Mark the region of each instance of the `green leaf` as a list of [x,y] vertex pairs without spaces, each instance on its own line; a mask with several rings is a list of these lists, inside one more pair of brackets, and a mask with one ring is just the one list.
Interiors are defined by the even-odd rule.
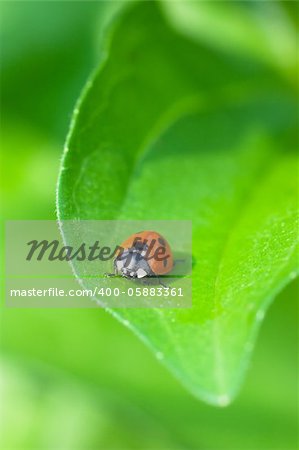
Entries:
[[206,42],[222,51],[228,50],[241,56],[245,51],[248,56],[251,55],[282,72],[283,76],[293,79],[297,82],[297,51],[298,35],[295,25],[284,9],[289,2],[275,2],[267,3],[253,1],[249,2],[239,1],[219,2],[183,1],[170,2],[162,0],[165,11],[169,17],[183,33],[195,39]]
[[243,58],[216,51],[187,39],[171,28],[154,2],[144,2],[125,9],[114,24],[105,61],[87,86],[75,113],[62,164],[58,190],[58,211],[60,219],[193,220],[193,307],[185,310],[137,309],[118,309],[111,312],[135,332],[192,393],[210,403],[222,406],[228,404],[237,392],[250,356],[259,326],[269,303],[280,289],[296,276],[297,259],[296,206],[296,105],[293,92],[283,77],[247,56]]

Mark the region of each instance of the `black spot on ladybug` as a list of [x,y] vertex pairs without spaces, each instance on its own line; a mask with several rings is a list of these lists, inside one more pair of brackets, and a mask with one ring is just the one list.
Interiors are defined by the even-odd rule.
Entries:
[[144,243],[140,241],[136,241],[134,244],[134,248],[137,250],[141,251],[147,249],[147,245]]
[[165,268],[167,265],[167,259],[166,257],[163,261],[163,264]]
[[159,236],[158,241],[162,246],[165,246],[166,245],[165,241],[161,238]]

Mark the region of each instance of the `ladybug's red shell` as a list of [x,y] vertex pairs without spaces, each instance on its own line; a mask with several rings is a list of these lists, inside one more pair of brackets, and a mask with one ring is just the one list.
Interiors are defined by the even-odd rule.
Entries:
[[[146,257],[148,264],[153,274],[158,275],[163,275],[168,273],[172,270],[173,266],[173,255],[169,244],[164,237],[160,234],[154,231],[142,231],[132,235],[127,239],[120,245],[124,250],[133,248],[138,242],[145,243],[149,248]],[[157,251],[159,251],[158,258],[157,255]]]

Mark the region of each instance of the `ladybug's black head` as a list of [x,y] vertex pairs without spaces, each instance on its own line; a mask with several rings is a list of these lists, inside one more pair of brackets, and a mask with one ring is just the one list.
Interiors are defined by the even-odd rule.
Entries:
[[144,257],[146,252],[146,250],[141,249],[141,251],[135,248],[137,247],[133,247],[126,250],[114,260],[114,265],[116,273],[123,276],[127,278],[143,278],[152,275],[152,272],[148,263]]

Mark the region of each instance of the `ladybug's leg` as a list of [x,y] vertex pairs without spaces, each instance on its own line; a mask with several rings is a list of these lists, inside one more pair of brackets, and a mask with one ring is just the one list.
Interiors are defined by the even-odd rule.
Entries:
[[157,278],[159,282],[159,284],[165,288],[168,288],[168,286],[163,283],[162,284],[161,278],[157,276]]
[[116,268],[114,264],[113,266],[114,272],[112,273],[104,273],[104,276],[107,277],[113,277],[117,276]]
[[151,284],[148,278],[145,277],[140,279],[136,278],[136,280],[137,282],[142,283],[142,284],[147,286]]

